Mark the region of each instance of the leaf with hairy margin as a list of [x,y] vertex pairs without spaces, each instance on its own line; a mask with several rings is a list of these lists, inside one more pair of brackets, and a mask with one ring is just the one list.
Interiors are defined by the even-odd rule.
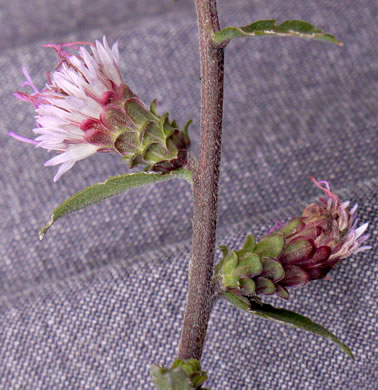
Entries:
[[333,36],[324,32],[310,23],[298,20],[289,20],[277,25],[277,20],[261,20],[246,26],[236,27],[232,26],[224,28],[213,35],[213,39],[215,43],[220,44],[228,41],[234,38],[240,37],[271,36],[296,37],[319,40],[321,40],[343,46],[342,42],[338,40]]
[[247,312],[264,318],[282,323],[288,324],[293,326],[321,336],[335,343],[339,349],[345,353],[351,358],[353,359],[353,355],[349,348],[343,343],[333,334],[325,328],[302,315],[282,308],[276,308],[269,304],[257,303],[245,297],[241,297],[229,292],[223,292],[223,297],[232,304],[242,310]]
[[39,234],[41,240],[42,240],[46,232],[54,222],[66,215],[84,208],[95,203],[99,202],[133,188],[148,184],[165,181],[176,178],[182,178],[192,183],[192,175],[190,171],[186,169],[180,169],[166,174],[140,172],[116,176],[108,178],[105,182],[92,185],[82,190],[66,200],[53,211],[50,221],[43,227]]

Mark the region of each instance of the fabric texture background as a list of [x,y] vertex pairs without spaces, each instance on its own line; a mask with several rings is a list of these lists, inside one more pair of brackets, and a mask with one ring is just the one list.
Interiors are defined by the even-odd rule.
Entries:
[[[40,243],[37,233],[57,205],[86,186],[127,171],[126,164],[114,156],[98,154],[80,162],[56,183],[52,181],[56,168],[43,168],[48,152],[7,137],[7,130],[30,136],[34,123],[33,108],[11,96],[24,80],[20,65],[25,64],[38,86],[43,87],[45,72],[55,65],[56,57],[52,50],[41,48],[42,43],[100,39],[105,32],[110,43],[120,41],[121,70],[130,87],[148,104],[157,97],[159,113],[167,111],[182,125],[192,117],[191,135],[194,153],[198,153],[200,84],[197,28],[192,0],[124,0],[120,1],[80,0],[43,0],[15,1],[1,0],[0,75],[1,90],[0,177],[0,389],[152,389],[148,366],[154,363],[169,365],[175,358],[183,319],[191,241],[191,195],[188,183],[178,180],[136,189],[58,221]],[[310,175],[330,181],[333,190],[342,198],[359,204],[360,222],[370,221],[370,245],[376,245],[377,219],[377,109],[376,2],[372,0],[322,0],[316,1],[282,0],[218,0],[221,25],[244,25],[259,19],[304,19],[345,41],[343,48],[321,42],[282,38],[236,39],[226,50],[224,137],[217,241],[236,248],[250,231],[261,238],[278,219],[282,221],[298,214],[304,206],[321,195],[309,179]],[[303,313],[331,330],[351,347],[356,360],[348,359],[328,341],[293,328],[250,317],[225,302],[218,303],[211,317],[202,363],[210,378],[206,385],[214,390],[296,390],[372,390],[378,381],[376,320],[377,308],[376,250],[369,250],[343,262],[328,281],[313,282],[305,288],[292,291],[288,303],[274,297],[266,301]]]

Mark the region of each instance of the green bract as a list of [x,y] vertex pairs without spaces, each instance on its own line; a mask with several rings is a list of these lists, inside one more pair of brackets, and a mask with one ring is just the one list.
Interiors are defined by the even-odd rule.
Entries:
[[165,173],[177,169],[181,168],[186,165],[187,155],[187,151],[190,145],[190,140],[188,136],[187,131],[190,121],[186,125],[183,131],[179,130],[176,121],[169,122],[168,113],[159,116],[156,110],[156,105],[155,100],[151,105],[149,112],[140,101],[135,97],[131,97],[126,100],[124,104],[124,111],[117,109],[109,109],[107,112],[109,118],[105,118],[119,129],[120,133],[114,141],[114,148],[128,160],[131,168],[139,164],[145,165],[149,169],[156,172],[161,172]]
[[278,283],[285,278],[285,272],[279,261],[275,260],[284,250],[285,242],[282,234],[274,234],[263,238],[256,246],[256,241],[253,235],[248,235],[243,247],[239,250],[228,253],[228,248],[222,247],[224,258],[215,266],[215,278],[218,279],[225,290],[233,292],[236,294],[254,297],[258,295],[270,295],[275,293],[282,298],[287,299],[288,295],[287,289]]
[[158,390],[209,390],[202,387],[202,384],[208,379],[205,372],[201,371],[200,362],[195,359],[182,360],[178,359],[173,363],[171,368],[161,367],[155,364],[151,367],[151,371],[153,382]]
[[270,320],[281,323],[284,323],[304,330],[320,336],[331,341],[337,345],[339,349],[345,353],[351,358],[353,359],[353,355],[349,348],[343,343],[332,333],[322,326],[314,322],[310,319],[300,314],[281,308],[276,308],[269,304],[264,304],[230,292],[223,292],[223,297],[232,304],[245,312]]

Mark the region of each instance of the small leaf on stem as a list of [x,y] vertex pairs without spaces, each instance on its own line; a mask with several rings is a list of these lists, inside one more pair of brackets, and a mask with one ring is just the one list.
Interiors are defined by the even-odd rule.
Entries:
[[166,367],[161,367],[155,364],[151,366],[151,371],[153,382],[158,390],[207,390],[201,386],[208,378],[205,372],[201,370],[200,362],[197,360],[192,358],[185,360],[177,359],[170,368]]
[[77,193],[63,202],[63,203],[54,210],[50,220],[45,227],[43,227],[39,234],[41,240],[42,240],[46,232],[54,222],[62,217],[96,203],[121,193],[132,188],[148,184],[169,180],[175,178],[182,178],[192,183],[192,175],[190,171],[186,169],[180,169],[167,174],[149,173],[141,172],[116,176],[108,178],[105,182],[92,185]]
[[151,368],[151,372],[154,384],[158,390],[195,390],[189,378],[185,372],[182,368],[178,368],[172,369],[162,368],[154,364]]
[[353,355],[349,348],[343,343],[333,334],[325,328],[302,315],[282,308],[276,308],[269,304],[258,303],[245,297],[241,297],[229,292],[223,292],[223,297],[231,303],[240,309],[247,312],[264,318],[282,323],[285,323],[318,335],[330,340],[336,344],[340,350],[347,354],[351,358],[353,359]]
[[296,37],[326,41],[341,46],[344,44],[331,35],[326,33],[307,22],[296,20],[289,20],[277,25],[277,20],[261,20],[246,26],[236,27],[233,26],[227,27],[215,33],[213,37],[214,42],[218,44],[224,43],[233,38],[242,37],[250,37],[266,35],[275,36],[292,37]]

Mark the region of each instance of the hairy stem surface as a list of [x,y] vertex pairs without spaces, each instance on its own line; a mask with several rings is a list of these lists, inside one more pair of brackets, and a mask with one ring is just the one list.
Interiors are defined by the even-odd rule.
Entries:
[[224,56],[223,48],[217,47],[212,40],[212,34],[219,30],[219,24],[216,6],[216,0],[195,0],[199,32],[201,67],[201,144],[198,168],[194,171],[193,180],[194,212],[193,219],[193,239],[192,256],[190,265],[188,294],[182,334],[178,356],[181,359],[195,358],[200,359],[202,354],[210,313],[215,301],[215,294],[212,279],[216,235],[218,188],[221,150],[223,100]]

